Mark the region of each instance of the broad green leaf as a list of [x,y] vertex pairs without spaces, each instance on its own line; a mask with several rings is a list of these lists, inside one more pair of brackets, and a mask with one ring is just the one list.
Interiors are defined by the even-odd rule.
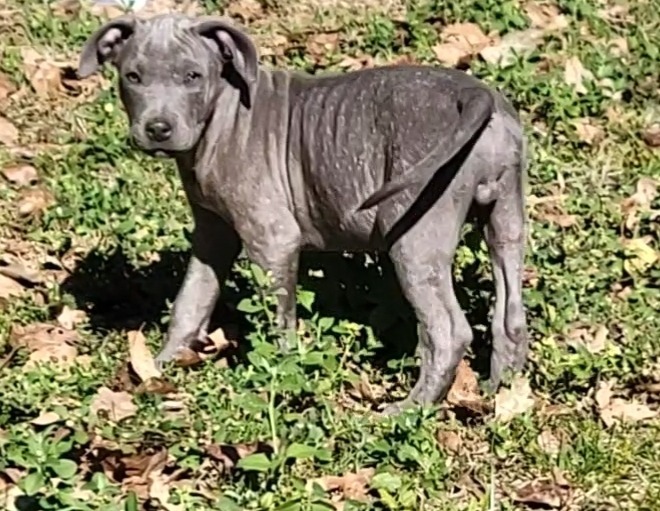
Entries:
[[292,458],[301,459],[315,457],[317,449],[303,444],[298,443],[294,443],[289,445],[286,451],[286,458]]
[[242,459],[237,463],[237,467],[247,471],[267,472],[271,468],[272,464],[271,460],[263,453],[256,453],[248,456]]
[[69,479],[74,476],[77,470],[77,465],[74,461],[66,459],[61,459],[53,462],[49,464],[50,468],[62,479]]
[[397,475],[386,472],[382,472],[374,476],[371,482],[372,487],[378,489],[383,489],[391,492],[395,492],[397,490],[401,487],[402,482],[401,478]]
[[22,480],[21,485],[23,490],[27,496],[33,496],[42,489],[45,484],[45,479],[41,473],[37,472],[32,472]]

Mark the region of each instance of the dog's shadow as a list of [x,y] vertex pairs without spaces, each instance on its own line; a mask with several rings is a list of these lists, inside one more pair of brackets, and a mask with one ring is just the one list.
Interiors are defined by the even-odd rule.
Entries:
[[[383,345],[370,363],[385,370],[389,361],[413,354],[417,340],[416,321],[412,309],[403,295],[388,257],[360,254],[350,256],[334,253],[305,253],[301,258],[299,283],[304,289],[315,293],[313,310],[322,317],[329,317],[371,326]],[[102,333],[112,330],[136,329],[144,325],[166,331],[167,304],[173,301],[183,278],[190,255],[188,251],[160,251],[156,260],[145,266],[134,266],[119,248],[110,254],[92,250],[61,285],[63,292],[73,295],[78,306],[87,310],[92,331]],[[473,327],[487,324],[489,301],[484,295],[491,296],[493,284],[478,277],[475,264],[463,268],[455,287],[457,296]],[[211,327],[230,325],[237,327],[242,336],[251,328],[243,314],[236,310],[236,305],[243,295],[227,286],[212,318]],[[475,334],[473,367],[483,376],[487,376],[489,361],[488,346],[489,340],[478,327]],[[306,312],[299,306],[299,315],[306,318]],[[240,277],[232,275],[229,280],[239,281]]]

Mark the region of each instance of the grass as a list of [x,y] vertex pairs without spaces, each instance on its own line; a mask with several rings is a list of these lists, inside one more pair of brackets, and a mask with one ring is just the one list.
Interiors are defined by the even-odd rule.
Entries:
[[[19,129],[17,147],[0,146],[0,168],[22,162],[33,166],[53,199],[39,214],[19,215],[19,205],[31,188],[0,184],[0,255],[38,269],[42,280],[24,284],[19,296],[1,298],[0,328],[0,503],[8,509],[207,509],[320,510],[324,509],[501,510],[541,507],[588,510],[660,508],[659,421],[630,413],[630,420],[607,426],[597,390],[611,380],[616,398],[657,411],[660,365],[659,226],[653,212],[660,204],[651,186],[635,196],[640,184],[660,179],[660,153],[643,142],[642,132],[658,120],[659,47],[653,39],[660,17],[650,2],[558,1],[556,5],[569,24],[545,35],[541,45],[503,68],[474,58],[469,71],[504,91],[520,111],[532,147],[528,189],[530,225],[525,296],[532,339],[532,355],[525,377],[530,381],[535,405],[506,422],[490,415],[466,415],[454,402],[384,420],[371,412],[374,404],[402,397],[414,379],[414,322],[384,260],[309,258],[298,299],[304,323],[293,354],[279,355],[273,344],[272,298],[262,292],[265,276],[242,258],[228,284],[226,311],[218,317],[226,332],[240,331],[240,347],[224,357],[190,368],[174,367],[165,375],[172,388],[143,392],[128,369],[127,331],[142,328],[152,352],[160,346],[187,257],[190,214],[172,164],[138,154],[126,144],[126,120],[112,85],[112,70],[85,90],[71,81],[48,83],[51,91],[40,96],[34,88],[34,68],[25,63],[26,48],[45,56],[44,71],[55,62],[71,63],[100,19],[87,10],[65,15],[56,3],[3,1],[1,71],[19,91],[0,103],[0,112]],[[433,64],[443,25],[476,22],[485,33],[516,34],[531,27],[521,1],[474,0],[365,3],[363,7],[283,0],[227,3],[206,0],[205,9],[239,16],[259,42],[265,63],[320,72],[339,69],[346,57],[384,62],[398,57]],[[463,304],[477,332],[471,363],[480,370],[492,287],[483,245],[469,228],[457,259],[456,275]],[[17,348],[17,327],[42,323],[54,324],[64,307],[84,311],[88,319],[74,325],[75,365],[26,365],[31,349]],[[128,395],[137,408],[123,421],[90,412],[102,386]],[[566,77],[566,62],[573,56],[589,71],[580,94]],[[334,489],[313,488],[312,479],[338,476]],[[584,123],[599,133],[591,144]],[[45,411],[57,415],[35,421]],[[50,330],[45,340],[60,339]]]

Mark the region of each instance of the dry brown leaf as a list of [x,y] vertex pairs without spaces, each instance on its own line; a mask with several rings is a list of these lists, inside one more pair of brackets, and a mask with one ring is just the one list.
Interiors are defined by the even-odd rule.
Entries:
[[132,402],[132,398],[130,394],[126,392],[114,392],[106,387],[101,387],[92,401],[90,407],[90,412],[96,415],[106,414],[109,419],[114,422],[118,422],[134,415],[137,411],[137,406]]
[[584,82],[592,81],[594,77],[593,73],[584,67],[584,66],[577,56],[573,56],[566,60],[564,67],[564,77],[565,83],[573,87],[578,94],[584,94],[588,92]]
[[477,24],[471,23],[456,23],[444,27],[440,34],[440,38],[441,42],[433,47],[433,51],[438,61],[447,66],[454,67],[460,65],[468,64],[472,59],[476,55],[487,46],[491,43],[491,39],[485,34]]
[[645,129],[642,133],[642,139],[649,147],[654,148],[660,147],[660,123],[655,123]]
[[79,339],[78,334],[74,331],[67,330],[58,326],[46,323],[36,323],[25,326],[13,325],[10,335],[10,342],[12,346],[27,348],[31,352],[50,347],[54,345],[69,344],[75,344]]
[[0,144],[7,146],[13,146],[17,144],[19,137],[19,132],[13,123],[6,118],[0,114]]
[[660,253],[653,248],[654,239],[650,234],[639,238],[625,239],[622,242],[624,248],[627,256],[624,262],[624,269],[631,275],[644,272],[649,268],[656,264],[660,257]]
[[628,230],[633,230],[639,221],[639,212],[644,211],[650,211],[652,203],[658,195],[658,181],[646,176],[641,178],[637,181],[635,194],[621,202],[621,209],[625,219],[625,225]]
[[595,354],[600,353],[606,349],[608,345],[608,339],[609,333],[608,328],[604,325],[599,325],[597,328],[581,327],[576,328],[569,332],[567,339],[567,344],[576,347],[582,347],[590,353]]
[[318,63],[325,64],[327,61],[327,56],[337,50],[340,39],[339,33],[319,33],[311,35],[307,38],[305,46],[306,48],[306,53],[313,57]]
[[454,455],[458,455],[461,453],[463,444],[461,436],[457,432],[453,431],[445,430],[438,430],[436,437],[437,440],[440,445],[445,448],[445,450]]
[[87,318],[87,314],[83,311],[71,308],[65,305],[60,313],[57,317],[57,321],[59,325],[68,330],[73,330],[80,323],[84,322]]
[[23,70],[34,92],[42,99],[46,99],[61,91],[61,67],[55,63],[52,59],[42,54],[31,47],[23,47],[20,51],[23,63]]
[[516,376],[512,381],[509,389],[505,388],[500,389],[495,398],[495,417],[503,422],[507,422],[520,415],[532,409],[535,403],[532,394],[528,379],[523,376]]
[[454,381],[447,394],[446,400],[452,407],[462,409],[478,415],[483,415],[489,413],[490,407],[481,395],[476,375],[465,360],[461,360],[457,368]]
[[374,67],[375,63],[374,58],[368,55],[357,57],[345,56],[337,65],[338,67],[346,70],[351,71]]
[[365,468],[353,473],[348,473],[341,476],[325,476],[311,480],[309,484],[310,488],[314,484],[319,485],[325,492],[338,492],[342,498],[362,502],[368,501],[368,495],[369,485],[375,473],[375,469],[371,468]]
[[28,360],[24,366],[24,370],[29,370],[34,368],[41,364],[52,364],[61,367],[68,367],[74,364],[77,354],[77,349],[73,346],[64,343],[62,344],[49,346],[38,349],[30,354]]
[[37,188],[33,189],[28,189],[22,193],[17,207],[17,211],[20,217],[39,216],[48,207],[53,203],[53,196],[46,190],[42,188]]
[[185,347],[178,350],[174,358],[174,362],[178,365],[182,367],[188,367],[196,365],[203,362],[203,358],[195,351],[187,347]]
[[262,2],[255,0],[235,0],[228,3],[225,12],[225,14],[233,18],[236,18],[243,23],[247,23],[256,19],[263,15],[263,11],[264,11]]
[[372,403],[377,403],[384,394],[384,390],[380,387],[371,384],[367,372],[362,372],[357,382],[350,382],[350,387],[347,391],[349,395],[358,400],[365,400]]
[[210,458],[220,463],[220,469],[222,473],[227,473],[235,468],[239,460],[256,453],[272,454],[274,450],[270,444],[263,442],[256,442],[254,443],[230,444],[210,444],[205,447],[204,451]]
[[219,328],[214,331],[208,335],[209,341],[210,339],[216,351],[221,352],[227,349],[232,345],[232,341],[228,340],[223,329]]
[[555,509],[561,508],[568,499],[570,495],[570,486],[560,484],[560,483],[551,479],[546,478],[523,483],[517,486],[513,494],[513,498],[514,502],[521,503],[530,506],[542,506],[546,508]]
[[34,166],[26,164],[17,164],[15,165],[10,165],[3,167],[1,171],[4,177],[12,184],[19,187],[22,187],[34,185],[39,181],[38,173]]
[[24,287],[13,279],[9,278],[4,275],[0,274],[0,299],[7,299],[11,297],[17,297],[24,293]]
[[135,390],[136,395],[145,393],[149,394],[170,395],[176,393],[177,389],[172,383],[161,377],[152,377],[139,384]]
[[[43,276],[39,270],[28,266],[25,262],[13,259],[7,264],[0,266],[0,274],[15,280],[24,285],[36,285],[44,282]],[[9,261],[9,258],[2,261],[5,262]]]
[[609,46],[610,50],[614,56],[621,57],[629,53],[629,49],[627,39],[624,37],[619,37],[609,41]]
[[544,430],[537,436],[537,442],[541,450],[545,453],[551,456],[556,456],[560,452],[561,444],[561,440],[555,435],[553,431],[549,430]]
[[601,419],[606,427],[610,427],[617,423],[633,423],[655,418],[658,416],[658,412],[649,408],[647,405],[633,401],[626,401],[623,399],[613,397],[613,389],[614,383],[611,381],[600,383],[594,397]]
[[129,352],[131,365],[133,369],[143,382],[154,378],[159,379],[162,375],[161,371],[156,366],[155,361],[149,349],[146,345],[146,340],[141,331],[137,330],[128,332]]
[[577,216],[569,214],[561,214],[547,213],[543,215],[542,214],[542,218],[560,227],[565,228],[571,227],[577,223]]
[[170,492],[172,485],[171,477],[158,472],[154,472],[149,475],[149,498],[156,500],[165,511],[184,511],[184,504],[173,504],[169,502]]
[[47,426],[53,424],[62,420],[60,416],[56,413],[51,411],[52,412],[43,412],[37,417],[30,422],[31,424],[39,426]]
[[57,0],[50,5],[52,11],[57,17],[70,19],[76,17],[80,12],[82,7],[81,0]]
[[482,49],[479,54],[486,62],[503,67],[507,66],[515,62],[517,56],[526,56],[535,50],[541,43],[544,37],[544,31],[540,29],[531,28],[523,31],[511,32],[507,34],[498,41]]
[[0,72],[0,101],[1,101],[7,98],[17,90],[16,86],[11,78],[5,74]]
[[567,17],[560,13],[559,9],[555,4],[541,3],[531,1],[526,3],[524,8],[527,15],[531,22],[532,27],[539,28],[549,32],[565,29],[570,25]]
[[603,128],[595,124],[593,119],[587,118],[581,118],[571,121],[571,123],[575,129],[579,140],[589,145],[596,145],[604,139],[605,135]]

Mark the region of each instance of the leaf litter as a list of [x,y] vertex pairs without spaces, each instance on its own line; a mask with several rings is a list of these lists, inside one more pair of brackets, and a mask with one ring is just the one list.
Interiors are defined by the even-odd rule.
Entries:
[[601,419],[608,428],[620,423],[634,423],[656,418],[658,417],[658,411],[652,409],[647,405],[634,400],[626,401],[625,399],[614,397],[614,381],[601,381],[594,395],[594,400]]
[[509,388],[501,388],[498,392],[495,398],[495,418],[503,422],[509,422],[514,418],[531,410],[534,406],[535,402],[533,398],[531,388],[528,379],[523,376],[515,376],[512,381]]

